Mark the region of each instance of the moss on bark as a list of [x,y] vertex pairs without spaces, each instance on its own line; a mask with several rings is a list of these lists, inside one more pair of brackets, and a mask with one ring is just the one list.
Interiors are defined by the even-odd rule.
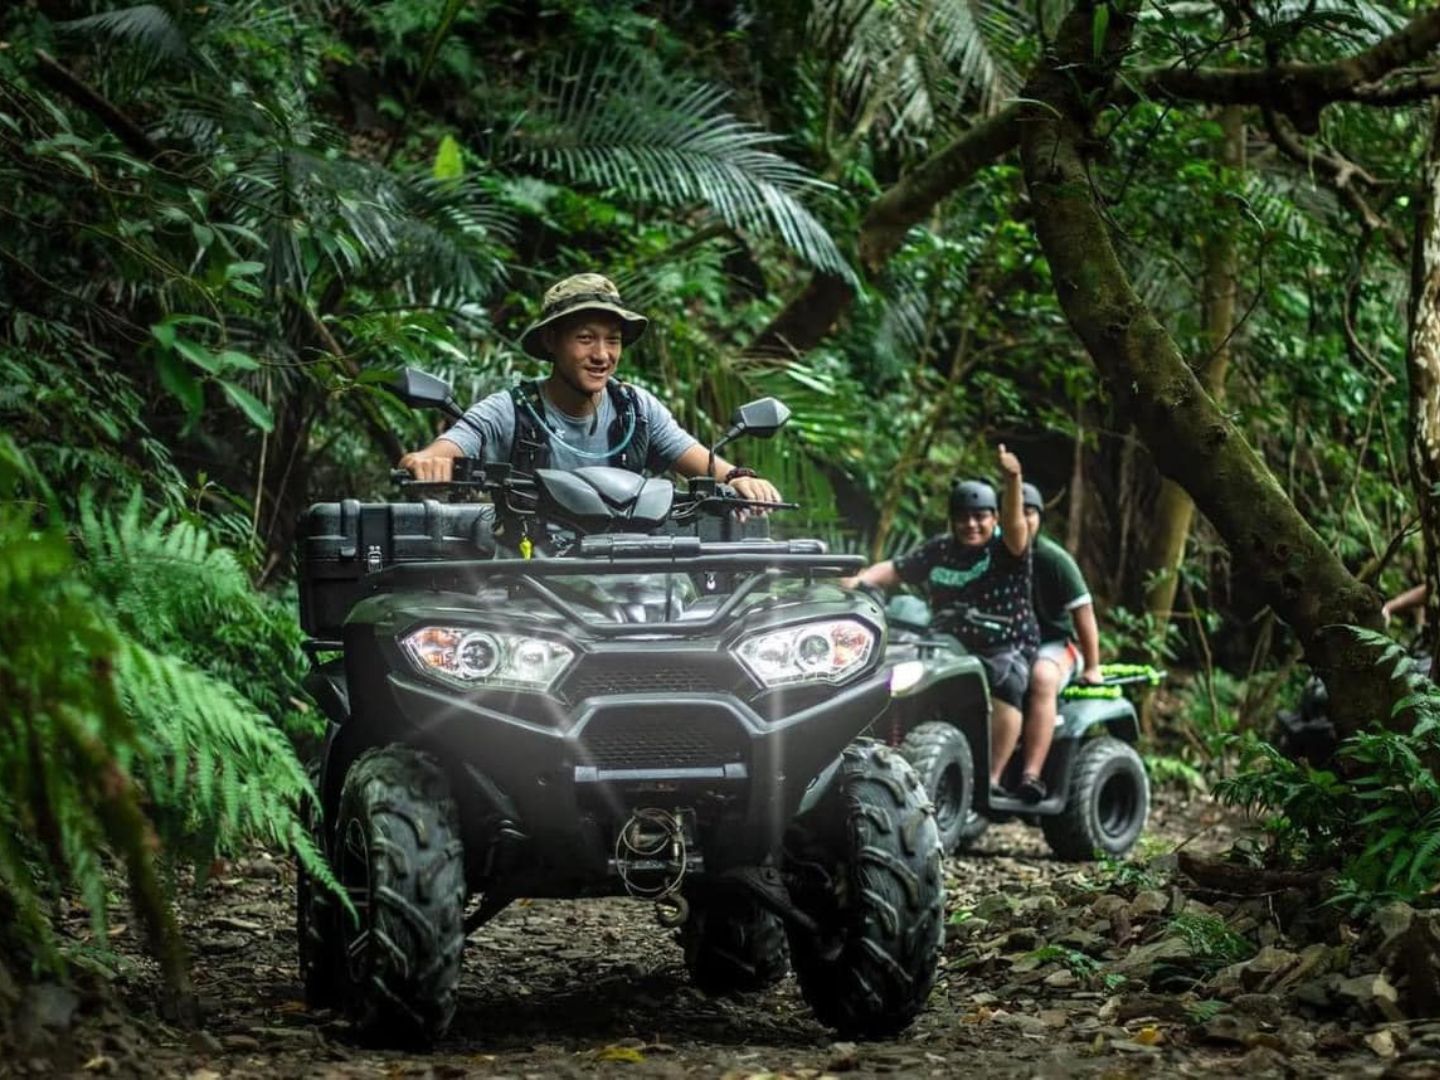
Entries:
[[1171,337],[1135,292],[1119,259],[1092,191],[1086,157],[1094,112],[1130,42],[1135,16],[1128,10],[1113,10],[1098,57],[1093,51],[1094,4],[1080,2],[1063,22],[1054,51],[1037,69],[1021,96],[1031,102],[1022,117],[1022,162],[1034,206],[1037,233],[1050,264],[1061,306],[1122,409],[1133,421],[1162,474],[1182,487],[1221,534],[1243,574],[1300,637],[1310,662],[1326,674],[1337,723],[1347,732],[1361,725],[1388,696],[1369,651],[1349,636],[1325,630],[1336,623],[1379,627],[1379,595],[1355,579],[1291,503],[1271,473],[1209,395]]

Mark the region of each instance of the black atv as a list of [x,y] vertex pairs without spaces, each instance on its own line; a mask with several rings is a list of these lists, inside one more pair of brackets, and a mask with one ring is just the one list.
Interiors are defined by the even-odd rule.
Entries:
[[[984,666],[953,637],[931,633],[929,608],[918,596],[899,593],[886,605],[890,631],[886,662],[891,671],[891,702],[874,733],[898,750],[913,764],[934,804],[942,845],[947,853],[964,849],[982,835],[991,821],[1016,817],[1040,827],[1053,852],[1062,859],[1081,860],[1126,854],[1138,840],[1147,822],[1150,802],[1148,778],[1135,745],[1140,731],[1135,709],[1120,689],[1126,682],[1153,681],[1158,674],[1126,665],[1109,666],[1105,685],[1067,687],[1061,694],[1057,727],[1042,777],[1051,794],[1038,804],[1011,797],[991,797],[986,779],[990,757],[990,699]],[[1021,778],[1021,746],[1008,764],[1001,785],[1012,791]],[[968,610],[963,617],[983,624],[1001,617]]]
[[[883,1036],[905,1029],[923,1006],[933,983],[943,926],[941,853],[930,802],[904,757],[859,736],[890,701],[882,609],[830,580],[859,569],[858,558],[828,554],[820,541],[767,539],[764,517],[741,522],[735,511],[760,509],[720,484],[692,481],[688,489],[606,467],[524,474],[462,460],[448,485],[404,484],[420,502],[316,504],[302,522],[302,616],[317,661],[307,684],[328,718],[312,828],[351,906],[303,878],[299,884],[300,966],[311,1005],[345,1007],[364,1038],[423,1043],[443,1034],[455,1011],[464,938],[516,899],[627,895],[656,902],[663,926],[677,927],[690,975],[708,993],[760,989],[793,970],[820,1021],[853,1036]],[[728,436],[774,434],[789,412],[768,398],[737,410]],[[399,389],[409,404],[455,408],[443,383],[410,371]]]
[[[1267,737],[1268,741],[1286,757],[1294,761],[1303,761],[1313,768],[1326,768],[1332,765],[1340,745],[1340,739],[1329,714],[1328,690],[1318,676],[1311,676],[1304,683],[1296,708],[1277,711]],[[1430,677],[1432,673],[1432,657],[1417,646],[1411,646],[1407,662],[1408,670],[1417,676]]]

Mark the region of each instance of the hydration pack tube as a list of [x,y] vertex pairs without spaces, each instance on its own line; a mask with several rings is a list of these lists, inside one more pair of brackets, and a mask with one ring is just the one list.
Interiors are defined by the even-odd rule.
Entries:
[[[611,378],[606,387],[615,415],[607,433],[608,454],[593,462],[644,473],[649,466],[650,434],[648,421],[634,387]],[[538,469],[551,467],[552,444],[555,440],[564,441],[546,422],[539,381],[526,381],[509,390],[514,409],[515,429],[510,462],[517,472],[533,473]]]

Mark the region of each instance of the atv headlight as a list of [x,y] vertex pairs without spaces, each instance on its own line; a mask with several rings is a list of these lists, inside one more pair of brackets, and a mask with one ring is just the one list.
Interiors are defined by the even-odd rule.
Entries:
[[739,660],[758,681],[768,687],[794,682],[839,681],[868,661],[874,647],[876,633],[865,624],[852,618],[821,622],[814,622],[753,636],[742,641],[734,651]]
[[546,690],[568,666],[575,653],[568,646],[545,639],[512,634],[454,627],[430,626],[414,631],[401,639],[401,644],[411,661],[420,671],[466,685],[480,684],[505,685],[534,690]]

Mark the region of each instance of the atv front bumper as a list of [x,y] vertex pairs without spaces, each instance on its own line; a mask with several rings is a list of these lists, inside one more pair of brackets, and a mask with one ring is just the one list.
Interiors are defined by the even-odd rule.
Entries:
[[543,724],[490,707],[403,673],[390,672],[383,681],[391,715],[385,726],[393,737],[408,731],[406,740],[435,754],[450,772],[466,823],[468,847],[487,848],[497,821],[512,840],[496,865],[479,873],[503,873],[517,895],[571,895],[578,891],[607,891],[614,886],[607,869],[618,827],[639,807],[693,809],[697,844],[706,872],[757,865],[779,849],[786,827],[799,810],[819,796],[841,751],[884,710],[889,700],[888,672],[882,669],[790,714],[768,719],[736,695],[709,693],[625,693],[588,697],[566,712],[554,710]]

